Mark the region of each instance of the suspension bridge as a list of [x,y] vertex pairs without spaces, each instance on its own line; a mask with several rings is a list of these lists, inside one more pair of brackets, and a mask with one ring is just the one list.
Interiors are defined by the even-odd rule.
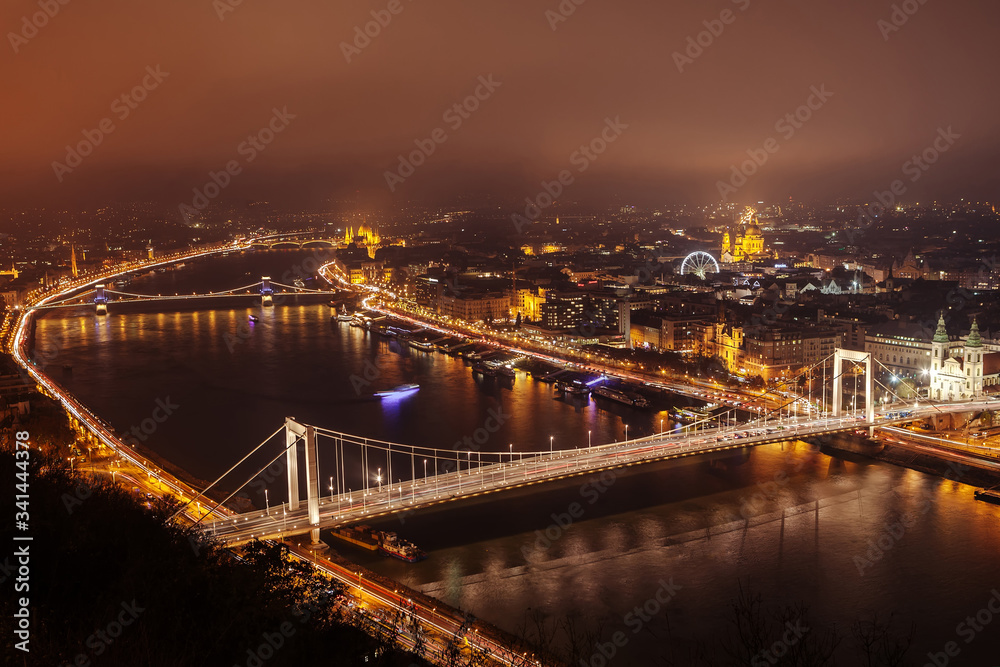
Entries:
[[[291,418],[188,504],[195,502],[252,456],[265,449],[283,431],[282,445],[266,464],[207,513],[198,523],[206,532],[231,545],[254,539],[310,534],[314,545],[320,547],[320,530],[522,487],[618,468],[797,439],[843,431],[869,430],[955,412],[972,412],[997,407],[996,399],[987,396],[952,402],[904,400],[883,384],[891,401],[884,399],[876,410],[875,387],[881,383],[874,378],[871,354],[839,350],[804,372],[811,391],[813,375],[825,374],[832,360],[830,402],[824,376],[822,402],[812,400],[811,393],[789,395],[786,402],[765,414],[746,419],[746,412],[735,408],[702,420],[653,435],[600,445],[553,450],[532,453],[515,451],[513,444],[502,452],[462,451],[381,441],[303,423]],[[222,515],[217,511],[259,475],[283,459],[289,501],[244,513]],[[845,366],[866,369],[864,405],[857,405],[857,391],[849,406],[843,400]],[[304,471],[300,474],[299,449],[304,449]]]
[[273,305],[275,297],[282,295],[335,295],[339,291],[335,289],[319,289],[309,288],[302,285],[288,285],[272,281],[270,277],[264,276],[259,282],[230,289],[208,293],[174,294],[145,294],[133,293],[111,288],[104,284],[98,284],[88,291],[71,295],[61,299],[30,307],[29,311],[73,308],[93,304],[99,314],[106,314],[111,303],[117,304],[211,299],[238,297],[251,297],[260,299],[264,306]]

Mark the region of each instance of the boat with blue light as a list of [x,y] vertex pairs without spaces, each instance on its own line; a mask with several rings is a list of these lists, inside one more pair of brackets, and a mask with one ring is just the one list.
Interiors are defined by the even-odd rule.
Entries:
[[387,397],[393,397],[413,393],[419,389],[419,384],[403,384],[389,390],[375,392],[375,396],[384,398]]

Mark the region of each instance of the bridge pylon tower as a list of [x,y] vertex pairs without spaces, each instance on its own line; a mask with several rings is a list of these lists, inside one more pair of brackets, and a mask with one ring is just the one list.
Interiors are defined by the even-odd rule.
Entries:
[[261,296],[262,294],[262,306],[273,306],[273,288],[271,287],[269,275],[262,278]]
[[297,440],[304,439],[305,445],[305,469],[306,497],[309,525],[314,527],[311,531],[311,549],[326,549],[326,544],[320,541],[319,484],[319,475],[317,441],[315,427],[301,424],[291,417],[287,417],[285,422],[286,462],[288,477],[288,504],[291,511],[298,510],[301,501],[299,489],[298,462],[298,453]]
[[108,311],[107,304],[108,300],[105,291],[105,284],[99,284],[95,286],[96,293],[95,296],[95,302],[98,315],[106,315]]
[[833,416],[838,417],[842,415],[843,409],[843,391],[842,374],[844,361],[859,362],[865,362],[865,404],[864,413],[866,421],[870,423],[874,421],[875,415],[874,385],[875,381],[873,373],[872,357],[871,353],[836,348],[834,353],[833,406],[832,405]]

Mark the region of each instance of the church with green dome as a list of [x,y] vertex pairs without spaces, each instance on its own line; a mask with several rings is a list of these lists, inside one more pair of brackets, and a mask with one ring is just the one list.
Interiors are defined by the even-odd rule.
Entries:
[[984,345],[977,321],[973,319],[969,335],[963,340],[952,341],[947,333],[946,324],[942,313],[932,340],[929,399],[951,401],[978,397],[1000,384],[1000,351],[987,350]]

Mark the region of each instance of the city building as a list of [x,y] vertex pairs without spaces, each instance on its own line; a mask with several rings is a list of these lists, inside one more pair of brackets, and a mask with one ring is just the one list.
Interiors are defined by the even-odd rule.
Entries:
[[356,233],[351,226],[345,231],[345,235],[343,241],[345,246],[354,243],[359,247],[366,248],[369,256],[374,260],[376,251],[386,243],[378,232],[373,228],[368,227],[365,223],[358,227]]
[[902,261],[893,263],[890,272],[894,277],[904,279],[914,280],[922,278],[926,280],[931,279],[937,279],[939,274],[931,270],[929,262],[926,258],[917,260],[912,250],[910,250]]
[[909,378],[925,380],[931,365],[932,344],[926,332],[922,326],[916,323],[895,321],[869,326],[865,334],[864,351],[872,354],[877,371],[887,370],[898,378]]
[[743,350],[742,365],[746,373],[752,376],[758,375],[765,380],[772,380],[780,377],[791,378],[807,367],[816,363],[833,354],[834,350],[841,346],[842,332],[829,328],[812,326],[806,327],[793,327],[758,325],[745,328],[743,334]]
[[813,326],[756,325],[743,327],[716,322],[713,340],[710,349],[722,362],[731,373],[746,376],[759,376],[766,381],[782,378],[791,378],[807,367],[821,361],[841,345],[842,333],[832,328]]
[[438,298],[438,313],[443,316],[459,319],[469,322],[499,321],[508,319],[510,314],[510,298],[505,294],[470,294],[466,295],[444,294]]
[[632,347],[661,352],[667,351],[690,352],[700,355],[706,351],[705,340],[709,338],[713,325],[709,316],[694,317],[688,316],[667,316],[647,311],[636,311],[631,314],[630,339]]
[[765,249],[764,238],[756,219],[750,210],[749,214],[745,214],[739,223],[729,228],[724,232],[721,250],[721,262],[728,264],[759,261],[770,259],[774,256]]
[[984,346],[977,322],[973,320],[970,332],[965,341],[956,343],[951,341],[946,330],[944,318],[942,313],[932,340],[929,395],[930,399],[951,401],[972,398],[980,396],[991,387],[1000,389],[1000,351],[988,351]]
[[511,302],[510,317],[515,320],[520,315],[523,321],[540,321],[542,317],[542,305],[545,301],[545,296],[536,288],[519,288],[515,291],[512,289],[507,291],[506,293]]
[[550,292],[546,294],[545,301],[541,306],[541,323],[543,327],[550,330],[575,328],[581,325],[584,321],[587,304],[587,294],[571,292],[567,293]]

